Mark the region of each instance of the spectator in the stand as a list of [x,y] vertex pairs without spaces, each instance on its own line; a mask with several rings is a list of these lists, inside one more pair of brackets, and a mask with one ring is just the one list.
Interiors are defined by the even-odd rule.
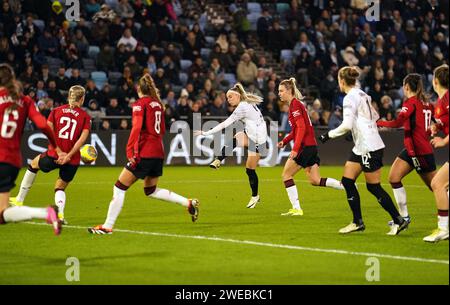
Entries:
[[240,56],[237,51],[237,46],[233,45],[232,44],[229,48],[228,57],[229,55],[229,64],[228,71],[233,71],[233,73],[235,72],[238,64],[240,60]]
[[183,57],[192,61],[198,56],[200,55],[201,44],[200,43],[196,38],[196,34],[192,31],[190,31],[183,45],[184,50]]
[[103,20],[108,23],[112,23],[114,19],[115,17],[116,19],[116,13],[106,4],[102,4],[101,6],[101,10],[96,13],[95,14],[92,19],[93,19],[93,22],[98,22],[100,19]]
[[57,88],[56,81],[54,80],[50,80],[48,84],[48,90],[47,88],[48,97],[52,99],[55,103],[55,105],[60,105],[64,103],[63,97],[59,90]]
[[257,73],[254,84],[257,89],[265,96],[267,88],[266,81],[266,73],[264,69],[262,68],[258,68]]
[[101,130],[106,131],[110,131],[111,129],[110,123],[109,120],[103,120],[101,126]]
[[279,121],[280,124],[279,129],[282,132],[290,132],[291,128],[290,127],[288,118],[289,112],[289,105],[285,103],[283,103],[280,108],[281,108],[280,116]]
[[122,22],[121,17],[117,16],[115,16],[111,25],[109,25],[109,41],[114,45],[116,45],[118,40],[120,39],[123,33],[124,29],[123,25],[120,23]]
[[293,48],[297,41],[300,34],[300,30],[298,24],[299,23],[295,20],[291,20],[289,28],[286,32],[286,47],[291,48],[289,49]]
[[120,71],[122,70],[130,54],[127,50],[124,44],[119,44],[118,48],[116,48],[115,53],[114,55],[116,68]]
[[151,45],[155,44],[158,40],[158,34],[157,30],[155,26],[150,19],[146,19],[144,23],[139,31],[138,36],[139,41],[143,42],[146,45]]
[[278,114],[275,110],[274,103],[272,102],[268,103],[267,103],[262,113],[264,117],[267,117],[271,119],[269,120],[276,121],[278,120]]
[[151,54],[148,58],[146,67],[151,75],[154,76],[156,72],[157,68],[156,61],[155,57],[152,55]]
[[213,101],[209,108],[209,114],[212,116],[225,116],[227,115],[227,111],[224,104],[224,101],[220,95],[217,95]]
[[43,80],[39,80],[37,81],[36,90],[37,90],[36,93],[37,99],[40,100],[48,97],[48,94],[46,90],[45,89],[45,84]]
[[189,74],[198,73],[199,76],[202,77],[206,74],[208,69],[207,68],[204,63],[202,58],[199,56],[200,57],[196,57],[193,63],[189,69],[188,72]]
[[359,62],[358,58],[356,57],[355,52],[353,48],[349,46],[350,47],[348,47],[341,51],[341,55],[342,57],[344,62],[349,66],[357,66]]
[[109,31],[109,27],[105,20],[101,19],[92,26],[92,32],[93,42],[98,45],[101,45],[108,42],[110,36]]
[[34,71],[34,67],[30,65],[31,66],[27,66],[26,70],[20,75],[19,79],[23,84],[24,82],[24,86],[30,86],[35,87],[37,83],[38,79],[38,78],[35,72]]
[[255,81],[257,74],[257,69],[256,65],[252,62],[249,54],[245,53],[242,56],[237,68],[237,77],[238,81],[242,83],[245,86],[251,84]]
[[110,46],[109,45],[105,43],[102,47],[100,52],[97,57],[97,62],[96,60],[98,70],[101,70],[107,72],[116,70],[115,69],[115,62],[114,53]]
[[271,30],[269,30],[268,37],[268,45],[271,50],[274,54],[275,56],[279,56],[280,51],[285,47],[286,38],[285,40],[284,30],[281,27],[279,21],[275,21],[274,20],[273,25]]
[[138,79],[142,74],[142,69],[140,65],[136,62],[136,59],[134,55],[131,55],[128,59],[125,65],[125,68],[123,69],[128,68],[130,71],[131,75],[133,79]]
[[128,0],[119,0],[119,4],[116,7],[116,11],[118,15],[122,18],[133,18],[135,14],[135,12],[132,6],[130,5]]
[[293,51],[296,56],[300,56],[302,49],[306,49],[311,57],[314,58],[316,54],[316,49],[314,45],[309,39],[306,33],[305,32],[301,32],[299,37],[299,41],[295,44]]
[[381,83],[378,81],[376,81],[372,88],[369,92],[369,94],[371,97],[372,98],[372,102],[374,102],[376,103],[378,108],[382,107],[381,106],[381,99],[385,94],[385,93],[382,89]]
[[163,104],[166,105],[171,106],[169,107],[175,108],[177,104],[177,101],[175,97],[175,92],[171,90],[171,91],[168,92],[166,98],[163,99]]
[[381,102],[381,106],[379,110],[380,119],[386,120],[388,121],[392,120],[395,116],[395,111],[393,107],[393,103],[391,97],[390,97],[386,95],[382,97]]
[[[110,104],[109,105],[106,109],[106,115],[109,116],[120,116],[124,114],[124,110],[120,107],[119,108],[119,103],[117,98],[114,98],[110,100]],[[111,127],[112,129],[116,129],[118,128],[120,123],[120,119],[116,119],[111,119],[110,121]]]
[[88,49],[89,47],[89,43],[85,36],[84,35],[81,29],[78,29],[75,33],[74,37],[72,39],[72,43],[74,43],[80,55],[83,57],[87,56]]
[[178,101],[178,105],[177,106],[176,111],[179,116],[188,116],[191,110],[190,109],[188,101],[188,95],[187,91],[183,91],[183,89],[180,97]]
[[226,34],[227,33],[221,32],[223,33],[220,33],[216,41],[216,44],[219,44],[223,53],[227,53],[228,51],[229,45],[228,38]]
[[58,41],[55,36],[54,38],[51,33],[48,29],[44,29],[44,35],[39,37],[38,40],[39,48],[43,51],[44,51],[46,55],[50,56],[55,57],[58,55]]
[[334,111],[331,115],[328,122],[328,128],[331,130],[336,128],[341,125],[341,124],[343,120],[342,109],[340,106],[336,106]]
[[122,130],[128,130],[129,128],[128,120],[126,119],[121,119],[120,122],[119,129]]
[[110,99],[117,96],[115,92],[111,89],[111,85],[107,83],[105,83],[101,91],[103,99],[102,104],[99,105],[100,107],[105,108],[108,106],[109,102]]
[[122,36],[119,40],[117,44],[119,47],[121,44],[124,45],[127,51],[130,52],[134,51],[136,47],[138,42],[132,35],[132,33],[130,29],[125,29]]
[[37,107],[39,112],[44,116],[45,116],[47,119],[50,113],[50,111],[51,110],[47,109],[45,102],[43,100],[39,100],[37,103]]
[[69,88],[68,83],[68,79],[65,75],[66,70],[65,69],[64,67],[60,67],[58,70],[55,80],[56,84],[56,88],[59,90],[67,91]]
[[87,112],[92,119],[93,120],[95,121],[104,117],[104,113],[100,110],[100,107],[98,103],[95,99],[90,99],[87,106]]
[[260,43],[265,46],[268,42],[268,33],[272,22],[272,18],[268,10],[265,6],[262,10],[262,15],[258,18],[257,23],[257,33]]
[[80,75],[80,70],[77,68],[73,68],[71,71],[71,76],[68,80],[68,86],[69,88],[76,85],[84,86],[86,83],[86,82]]
[[162,42],[171,42],[172,40],[172,32],[168,25],[167,24],[167,20],[164,18],[160,20],[157,26],[158,38],[159,41]]
[[103,97],[101,91],[96,87],[95,83],[92,79],[88,79],[86,83],[85,94],[85,100],[87,101],[96,100],[99,105],[103,104]]
[[65,58],[66,66],[67,68],[78,69],[82,69],[83,67],[82,57],[79,52],[75,44],[74,43],[70,43],[68,48],[66,49],[65,54]]
[[320,60],[320,58],[316,58],[311,64],[309,68],[308,69],[308,76],[309,84],[315,86],[320,87],[321,81],[326,77],[324,69]]

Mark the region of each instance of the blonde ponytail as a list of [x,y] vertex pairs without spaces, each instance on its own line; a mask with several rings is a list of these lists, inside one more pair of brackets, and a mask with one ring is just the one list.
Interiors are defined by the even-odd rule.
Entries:
[[252,104],[258,104],[262,103],[263,99],[263,98],[255,94],[247,93],[241,83],[236,83],[235,86],[228,90],[238,93],[240,95],[240,99],[241,101],[245,101]]
[[76,86],[72,86],[69,90],[68,97],[68,104],[72,107],[74,107],[74,104],[80,102],[85,95],[85,88],[79,85],[74,85]]
[[292,95],[299,101],[303,99],[304,97],[300,91],[297,86],[296,79],[292,77],[284,80],[279,84],[282,85],[287,88],[286,89],[290,90]]

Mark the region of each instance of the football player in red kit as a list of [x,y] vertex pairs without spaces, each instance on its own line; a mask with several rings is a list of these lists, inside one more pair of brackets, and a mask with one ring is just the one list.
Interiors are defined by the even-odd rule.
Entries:
[[32,219],[42,219],[53,225],[54,233],[59,236],[61,229],[61,223],[57,216],[58,210],[57,206],[51,206],[47,208],[33,208],[25,206],[9,206],[9,200],[10,190],[15,187],[15,182],[22,164],[22,160],[20,144],[26,119],[30,118],[36,125],[47,137],[57,152],[56,157],[64,157],[56,143],[54,133],[47,124],[45,118],[38,112],[34,103],[30,98],[21,96],[18,89],[19,84],[16,81],[12,68],[5,64],[1,64],[0,67],[0,224],[28,221]]
[[106,220],[104,224],[88,229],[91,234],[110,234],[123,206],[126,190],[139,179],[144,179],[144,192],[147,197],[158,199],[179,204],[187,208],[193,222],[197,220],[199,201],[196,199],[188,199],[166,189],[157,188],[157,184],[160,176],[162,177],[164,156],[163,137],[165,132],[164,107],[161,102],[158,91],[153,80],[149,74],[145,74],[140,80],[137,88],[139,99],[133,104],[132,111],[132,128],[127,145],[126,152],[129,162],[123,170],[114,186],[113,198],[110,204]]
[[331,178],[321,178],[319,169],[320,161],[318,156],[317,143],[315,137],[314,130],[305,107],[301,102],[302,96],[296,85],[296,80],[293,78],[281,82],[279,86],[279,96],[282,102],[289,103],[289,123],[292,129],[291,133],[278,143],[278,147],[281,148],[288,144],[290,141],[294,140],[294,146],[285,165],[282,176],[292,207],[288,212],[281,215],[286,216],[301,216],[303,214],[298,197],[298,192],[293,179],[300,169],[304,168],[309,180],[312,185],[316,186],[329,187],[340,190],[344,189],[341,183],[335,179]]
[[377,126],[382,127],[397,128],[404,127],[404,148],[396,158],[391,168],[389,175],[389,179],[401,216],[409,223],[411,220],[408,212],[406,191],[402,183],[402,179],[415,169],[427,186],[431,189],[431,182],[436,173],[436,165],[432,147],[429,141],[430,137],[429,130],[433,113],[433,106],[425,98],[422,76],[418,74],[408,74],[403,81],[403,90],[407,99],[403,103],[401,111],[395,121],[377,121]]
[[58,217],[62,220],[63,224],[67,224],[64,215],[66,200],[65,190],[74,177],[80,164],[80,148],[85,142],[89,134],[91,126],[91,117],[80,107],[83,105],[85,96],[85,89],[81,86],[76,85],[71,87],[68,94],[68,104],[53,109],[48,118],[48,124],[53,130],[55,134],[57,144],[66,155],[63,159],[57,161],[58,158],[54,146],[49,145],[48,150],[42,154],[35,157],[29,166],[22,180],[18,196],[9,200],[12,205],[22,205],[32,185],[39,170],[46,173],[59,168],[59,176],[55,184],[55,189],[54,200],[59,209]]
[[[436,148],[448,146],[449,142],[449,65],[441,65],[435,69],[433,79],[433,87],[439,98],[435,110],[435,117],[437,124],[432,127],[432,135],[435,135],[440,128],[446,136],[445,138],[438,137],[434,137],[431,142],[434,147]],[[449,217],[448,219],[449,203],[448,191],[449,183],[449,165],[448,160],[439,170],[431,182],[431,186],[434,193],[438,212],[438,228],[433,231],[431,235],[425,237],[423,240],[427,242],[438,242],[449,238]]]

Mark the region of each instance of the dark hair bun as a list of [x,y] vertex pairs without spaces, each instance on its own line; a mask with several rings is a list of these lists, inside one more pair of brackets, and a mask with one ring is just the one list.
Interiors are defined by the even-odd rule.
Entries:
[[358,79],[360,75],[360,74],[357,68],[353,67],[351,67],[350,69],[349,67],[348,74],[350,78]]

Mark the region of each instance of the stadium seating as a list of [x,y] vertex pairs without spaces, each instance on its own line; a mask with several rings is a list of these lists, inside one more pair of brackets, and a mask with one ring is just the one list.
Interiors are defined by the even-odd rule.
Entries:
[[280,59],[286,63],[288,64],[292,64],[294,57],[294,55],[293,50],[289,49],[283,49],[282,51],[281,49]]
[[211,52],[211,49],[207,48],[202,48],[200,51],[201,57],[202,55],[203,60],[208,60]]
[[108,82],[113,85],[117,85],[118,80],[122,77],[122,73],[121,72],[117,72],[109,71],[108,73],[108,77],[109,81]]
[[182,71],[187,71],[192,64],[192,61],[190,60],[181,59],[180,62],[180,67]]
[[88,53],[89,58],[96,60],[98,55],[100,52],[100,48],[97,46],[91,46],[93,45],[89,46]]
[[262,9],[260,3],[254,2],[248,2],[247,5],[247,10],[251,13],[261,13],[262,11]]
[[91,77],[94,82],[95,82],[97,88],[100,90],[102,89],[104,85],[107,81],[108,80],[107,77],[106,73],[102,71],[95,71],[91,73]]

